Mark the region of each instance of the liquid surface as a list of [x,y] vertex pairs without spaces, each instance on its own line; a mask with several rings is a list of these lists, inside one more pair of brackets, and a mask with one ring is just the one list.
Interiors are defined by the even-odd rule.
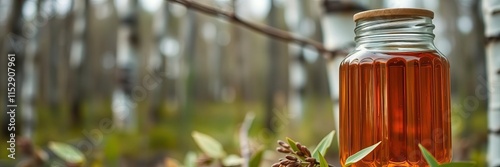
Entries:
[[382,142],[375,151],[353,166],[357,167],[372,166],[428,166],[418,147],[419,143],[429,150],[440,163],[449,162],[451,158],[451,141],[449,63],[446,59],[435,52],[404,52],[374,53],[363,51],[359,51],[350,56],[341,64],[340,72],[340,160],[343,165],[347,157],[359,151],[380,141]]

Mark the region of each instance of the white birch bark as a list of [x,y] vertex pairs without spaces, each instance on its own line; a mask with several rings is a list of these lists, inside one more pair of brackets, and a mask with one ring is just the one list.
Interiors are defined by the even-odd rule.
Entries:
[[[354,33],[355,23],[352,19],[352,17],[359,9],[352,8],[341,11],[331,11],[334,9],[328,9],[328,5],[324,4],[326,9],[326,10],[321,20],[322,29],[324,37],[324,43],[325,47],[329,50],[335,50],[354,46]],[[327,71],[330,90],[330,94],[334,104],[333,108],[333,112],[335,123],[335,128],[337,132],[339,129],[339,79],[340,78],[339,73],[340,64],[346,55],[328,55],[329,59],[327,61]],[[334,5],[349,5],[348,2],[342,2]]]
[[112,106],[114,122],[118,129],[128,132],[134,132],[137,128],[137,114],[135,109],[136,105],[135,100],[140,100],[142,97],[133,97],[134,77],[137,72],[137,52],[138,54],[137,42],[134,38],[137,29],[134,24],[138,23],[137,19],[132,17],[138,17],[137,9],[137,1],[124,1],[122,6],[117,3],[117,8],[120,21],[120,25],[118,29],[117,42],[117,57],[118,79],[118,85],[113,94]]
[[[40,34],[39,29],[35,29],[35,34],[33,39],[29,40],[26,46],[24,66],[23,74],[24,78],[21,88],[22,88],[21,105],[23,109],[21,114],[24,125],[22,131],[22,135],[30,139],[32,138],[34,131],[36,114],[34,106],[35,99],[37,91],[38,75],[35,59],[36,54],[39,48]],[[30,18],[36,18],[40,16],[40,7],[37,7],[36,16]],[[32,22],[37,20],[31,19],[27,19],[26,22]],[[40,3],[38,0],[33,3]]]
[[[325,37],[324,39],[326,47],[331,50],[335,49],[337,45],[337,47],[344,46],[352,42],[354,38],[354,34],[346,33],[354,29],[354,25],[351,18],[346,15],[342,15],[340,14],[328,14],[322,18],[322,24]],[[339,131],[339,70],[340,64],[344,58],[344,56],[338,55],[331,55],[335,57],[333,57],[327,61],[328,78],[330,86],[330,93],[332,97],[334,104],[334,113],[336,130]]]
[[485,36],[489,39],[486,48],[486,55],[488,83],[488,89],[489,93],[488,100],[488,127],[490,132],[488,138],[488,152],[487,157],[489,166],[500,166],[500,37],[500,0],[483,0],[483,12],[485,24]]
[[[302,46],[298,46],[297,44],[290,43],[289,46],[290,61],[289,68],[289,94],[288,105],[290,117],[295,122],[301,122],[301,118],[303,114],[304,110],[303,103],[303,90],[305,89],[306,83],[307,73],[305,68],[305,64],[302,52]],[[299,35],[304,36],[303,32],[301,32],[301,25],[305,19],[304,14],[304,5],[302,0],[290,0],[285,3],[285,20],[290,30],[294,33]]]
[[181,105],[184,98],[183,94],[184,90],[182,86],[183,82],[181,81],[184,70],[183,68],[185,67],[182,55],[184,54],[183,43],[185,33],[184,32],[184,28],[180,25],[186,22],[185,16],[187,12],[187,8],[181,5],[175,3],[171,3],[167,2],[168,14],[172,16],[170,19],[174,22],[179,20],[179,26],[170,27],[172,29],[165,33],[174,32],[167,35],[165,39],[162,39],[161,45],[162,47],[161,51],[164,56],[166,56],[165,63],[165,68],[166,76],[168,80],[166,84],[167,90],[167,100],[172,104],[168,105],[175,107],[174,111],[179,111],[178,109]]

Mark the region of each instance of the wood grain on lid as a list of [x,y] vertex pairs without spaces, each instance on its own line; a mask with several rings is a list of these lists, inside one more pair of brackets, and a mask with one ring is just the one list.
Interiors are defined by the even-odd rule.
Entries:
[[414,8],[388,8],[386,9],[382,9],[370,10],[362,12],[357,13],[353,16],[353,20],[356,21],[360,19],[371,18],[377,17],[398,16],[421,16],[433,18],[434,17],[434,13],[432,11],[424,9]]

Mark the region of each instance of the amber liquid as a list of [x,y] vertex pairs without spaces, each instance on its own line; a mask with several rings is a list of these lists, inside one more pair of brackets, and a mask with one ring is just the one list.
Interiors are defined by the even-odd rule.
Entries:
[[419,149],[418,144],[420,143],[432,153],[439,162],[449,162],[451,158],[450,95],[449,64],[446,59],[435,52],[398,52],[376,53],[361,51],[350,56],[341,64],[340,71],[340,159],[343,166],[348,157],[366,147],[382,141],[375,151],[354,165],[355,167],[374,166],[428,166]]

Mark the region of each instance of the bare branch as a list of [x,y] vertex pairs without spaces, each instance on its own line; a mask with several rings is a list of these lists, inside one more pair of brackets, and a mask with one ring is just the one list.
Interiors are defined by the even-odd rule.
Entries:
[[244,20],[239,18],[235,13],[231,12],[223,11],[213,7],[203,4],[197,2],[192,0],[167,0],[169,1],[181,4],[187,7],[212,16],[221,16],[226,18],[227,20],[252,30],[269,36],[275,38],[289,42],[293,42],[302,45],[309,45],[315,47],[318,51],[323,53],[328,52],[340,52],[338,51],[330,51],[325,48],[323,44],[317,41],[310,39],[304,38],[286,31],[281,30],[276,28],[265,25],[261,25],[250,22]]

